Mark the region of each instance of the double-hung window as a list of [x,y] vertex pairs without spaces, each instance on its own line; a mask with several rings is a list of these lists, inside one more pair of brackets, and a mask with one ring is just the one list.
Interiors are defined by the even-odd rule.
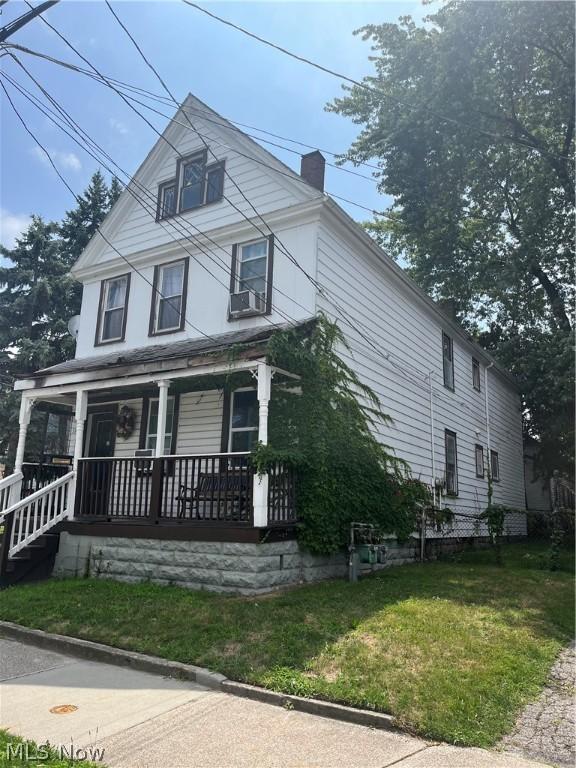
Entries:
[[231,397],[229,447],[230,452],[246,452],[251,450],[258,440],[258,402],[256,389],[241,389],[232,392]]
[[473,357],[472,360],[472,380],[474,389],[480,392],[481,390],[481,381],[480,364],[478,360]]
[[449,389],[454,390],[454,370],[453,347],[453,342],[452,338],[443,332],[442,337],[443,367],[443,385]]
[[231,315],[242,314],[246,312],[261,313],[269,313],[271,309],[273,238],[267,237],[246,243],[235,245],[233,249],[231,291],[233,297],[230,304]]
[[130,274],[102,281],[101,288],[99,311],[96,336],[96,345],[124,340],[130,278]]
[[185,318],[188,260],[184,259],[155,267],[150,325],[150,335],[155,335],[183,330]]
[[[148,414],[145,443],[144,448],[155,451],[157,442],[158,422],[158,414],[159,402],[158,398],[149,399],[148,410]],[[172,441],[174,430],[175,398],[172,396],[167,399],[166,433],[164,439],[163,454],[167,455],[171,454]]]
[[457,457],[457,437],[455,432],[449,430],[445,430],[445,468],[446,490],[447,495],[454,496],[458,494],[458,480]]
[[499,456],[497,451],[491,449],[490,454],[490,459],[491,479],[496,482],[500,480]]
[[475,459],[476,477],[480,478],[484,478],[484,450],[482,445],[476,444],[475,447]]

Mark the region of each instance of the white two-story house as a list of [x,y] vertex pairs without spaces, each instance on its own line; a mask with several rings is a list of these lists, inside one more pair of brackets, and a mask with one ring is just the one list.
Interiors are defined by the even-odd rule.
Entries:
[[[71,271],[84,287],[81,314],[72,327],[77,336],[76,357],[17,382],[22,401],[15,473],[1,483],[0,502],[11,530],[2,568],[15,572],[34,542],[53,540],[57,573],[97,573],[128,579],[146,578],[223,590],[260,590],[335,573],[344,560],[315,558],[299,552],[295,539],[297,481],[286,466],[260,477],[250,468],[249,451],[257,441],[267,442],[269,401],[276,385],[292,380],[292,371],[274,370],[266,358],[267,341],[277,328],[308,323],[319,311],[338,322],[350,346],[345,360],[379,397],[392,422],[379,428],[379,437],[410,465],[413,475],[435,487],[440,501],[462,516],[475,516],[487,506],[487,469],[492,473],[494,502],[523,510],[524,496],[520,398],[512,378],[410,279],[324,191],[324,159],[318,151],[303,156],[300,176],[191,94],[171,121]],[[20,501],[30,411],[41,403],[59,405],[71,413],[71,467],[26,487],[28,495]],[[507,533],[524,533],[522,515],[510,522]]]

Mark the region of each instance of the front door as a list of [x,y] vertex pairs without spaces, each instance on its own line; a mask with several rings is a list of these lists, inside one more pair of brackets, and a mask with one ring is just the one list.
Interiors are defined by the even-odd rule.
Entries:
[[114,454],[116,422],[116,414],[112,412],[97,412],[89,415],[90,424],[89,433],[89,443],[87,455],[90,457],[112,457]]
[[[114,472],[113,461],[88,462],[89,470],[85,478],[83,498],[85,512],[92,516],[109,516],[111,511],[109,505]],[[117,414],[117,406],[113,408],[98,410],[88,414],[87,434],[87,449],[85,455],[89,457],[106,459],[114,456]]]

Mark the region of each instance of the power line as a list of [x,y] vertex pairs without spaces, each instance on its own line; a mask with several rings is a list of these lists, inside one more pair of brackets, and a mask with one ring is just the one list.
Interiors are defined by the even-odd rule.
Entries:
[[[424,377],[423,372],[413,368],[411,372],[404,368],[393,360],[389,352],[383,353],[380,349],[376,349],[380,358],[382,358],[390,364],[394,368],[405,378],[406,378],[412,383],[417,386],[422,387],[422,383],[414,380],[410,374],[413,372],[417,375]],[[98,158],[94,153],[78,142],[78,140],[65,129],[45,112],[38,104],[34,104],[42,113],[50,119],[67,135],[75,141],[78,145],[98,162],[101,162],[101,158]],[[115,252],[132,268],[150,285],[152,285],[148,279],[125,257],[102,235],[102,236]],[[34,98],[26,89],[21,86],[10,76],[5,73],[0,73],[0,77],[6,77],[21,93],[24,92],[23,96],[27,94],[29,99]],[[78,200],[77,197],[59,171],[55,165],[51,157],[49,157],[50,163],[61,180],[73,196]],[[140,198],[132,192],[132,196],[138,201],[143,208],[154,216],[154,211],[145,205]],[[40,86],[34,78],[32,78],[45,95],[50,100],[54,101],[41,85]],[[225,287],[228,287],[208,270],[204,267],[209,274],[218,282]],[[125,175],[128,175],[117,163],[110,158],[111,162]],[[374,362],[381,362],[364,351],[363,355],[365,355]],[[196,260],[195,256],[187,249],[179,243],[187,253],[191,255],[194,260]],[[205,336],[207,335],[188,322],[191,327]],[[114,172],[104,163],[102,163],[106,170],[113,174]],[[97,147],[99,146],[88,136],[89,141]],[[66,116],[68,113],[57,105],[57,106]],[[101,151],[104,155],[109,157],[105,151],[100,148]],[[286,294],[283,294],[289,299],[294,301],[291,297]],[[273,325],[272,321],[268,318],[264,318]],[[287,318],[292,322],[297,322],[292,318]],[[68,119],[74,122],[72,118],[68,115]],[[160,291],[157,290],[158,295],[162,295]],[[42,147],[42,149],[46,155],[46,150]],[[87,135],[81,128],[80,130],[87,136]],[[144,192],[148,192],[144,187]],[[363,335],[356,329],[360,333],[361,337]],[[302,308],[306,310],[303,306]]]
[[[24,70],[46,97],[60,112],[71,129],[78,135],[82,134],[89,143],[106,158],[128,179],[127,188],[128,193],[156,220],[156,197],[125,170],[75,122],[66,110],[57,103],[16,57],[13,57]],[[214,251],[201,243],[185,226],[191,226],[204,238],[223,251],[228,258],[228,253],[224,248],[205,233],[184,219],[179,214],[166,220],[158,221],[170,237],[166,224],[172,226],[178,236],[189,238],[198,249],[229,276],[230,272],[229,265],[216,255]],[[105,168],[111,174],[115,176],[115,172],[98,157],[43,110],[47,109],[54,114],[50,109],[45,107],[28,91],[13,78],[5,73],[0,73],[29,100],[34,99],[33,104],[38,109],[74,141],[82,149],[86,152]],[[189,254],[194,261],[228,291],[230,287],[217,277],[184,246],[181,241],[173,240]],[[281,317],[288,322],[293,323],[297,322],[293,317],[273,304],[272,306]],[[150,202],[148,206],[134,192],[131,188],[132,183],[138,187],[148,198]],[[276,291],[307,312],[311,311],[277,287]],[[184,223],[179,231],[176,228],[175,217]],[[273,322],[267,315],[262,315],[267,322],[274,326]],[[257,293],[254,289],[248,288],[248,292]]]
[[[32,102],[42,113],[50,119],[67,135],[75,141],[78,145],[98,162],[102,163],[102,164],[111,174],[115,173],[106,164],[102,162],[102,159],[98,157],[92,152],[84,146],[72,135],[57,122],[46,113],[43,108],[36,103]],[[405,377],[409,379],[412,383],[416,383],[410,375],[410,373],[400,366],[390,357],[390,353],[382,353],[381,350],[377,350],[380,356],[384,358],[391,366],[395,368]],[[22,64],[16,58],[16,62],[20,64],[35,83],[42,91],[47,98],[52,101],[59,110],[64,113],[66,119],[73,122],[77,125],[65,110],[59,106],[46,90],[39,84]],[[93,144],[107,157],[108,157],[115,167],[119,169],[125,176],[128,176],[127,172],[122,169],[109,155],[86,134],[86,132],[80,129],[85,136],[87,136],[88,140]],[[19,84],[10,76],[5,73],[1,73],[2,76],[7,78],[10,82],[22,92],[22,90],[29,100],[36,97],[31,96],[33,95]],[[138,196],[134,194],[128,186],[128,190],[137,201],[144,209],[151,213],[152,216],[154,216],[154,211],[147,207]],[[307,312],[308,310],[287,294],[280,291],[287,298],[295,303]],[[217,278],[208,270],[204,267],[208,273],[222,285],[226,287],[224,283]],[[217,246],[221,248],[223,246],[220,246],[208,237],[205,233],[201,233]],[[195,256],[183,246],[182,246],[186,252],[190,254],[194,260],[196,260]],[[283,316],[291,322],[297,322],[292,318]],[[149,192],[142,186],[143,191],[150,196],[151,196]],[[421,372],[414,370],[418,375],[422,375]],[[226,272],[228,273],[227,265],[224,265]],[[272,324],[273,324],[269,318],[265,318]],[[137,182],[133,179],[131,179],[130,182],[134,181],[137,185]],[[277,308],[275,309],[281,314],[282,314]],[[123,259],[128,263],[127,259]],[[56,113],[52,112],[53,116]],[[154,204],[156,202],[154,197]],[[374,360],[376,358],[370,358]]]
[[26,25],[36,17],[57,3],[59,0],[48,0],[35,8],[15,19],[0,29],[0,43],[4,42],[7,38]]
[[473,124],[467,123],[439,112],[424,105],[414,105],[406,102],[379,88],[368,85],[364,82],[355,79],[293,52],[288,49],[262,37],[241,26],[221,17],[189,0],[182,0],[185,4],[221,23],[251,38],[292,58],[315,68],[325,73],[343,80],[386,99],[390,100],[401,106],[416,111],[421,109],[429,113],[442,121],[462,127],[469,131],[473,131],[497,140],[512,143],[551,157],[564,160],[570,160],[568,156],[548,151],[528,141],[522,141],[516,136],[499,135],[481,128]]
[[[48,161],[61,181],[65,186],[79,205],[80,200],[59,170],[54,162],[52,156],[27,125],[14,103],[2,80],[4,73],[0,73],[0,86],[3,90],[13,110],[26,132],[33,140],[46,157]],[[94,232],[98,233],[107,244],[120,258],[144,280],[145,280],[160,297],[168,301],[171,299],[164,297],[160,290],[112,244],[105,235],[101,232],[99,225]],[[213,342],[217,342],[216,339],[190,323],[185,316],[184,320],[193,330]]]
[[[195,237],[188,232],[178,231],[174,222],[170,221],[168,222],[175,230],[177,235],[186,237],[193,240],[193,244],[212,261],[218,266],[220,266],[227,275],[229,275],[229,267],[210,250],[210,253],[200,243]],[[74,141],[86,152],[105,168],[108,172],[114,175],[115,172],[90,150],[83,145],[72,135],[57,122],[40,106],[33,102],[38,109]],[[175,240],[166,227],[164,221],[159,221],[170,237],[202,268],[221,285],[228,291],[229,286],[212,273],[203,263],[199,261],[193,253],[179,240]],[[129,179],[127,188],[129,193],[141,206],[141,207],[155,219],[155,209],[156,201],[154,197],[152,205],[148,205],[139,198],[129,186],[132,182],[148,195],[148,191],[134,179]],[[125,176],[130,177],[99,145],[88,137],[88,139],[96,148],[96,149],[109,158],[111,163]],[[22,92],[23,91],[28,94],[29,101],[34,97],[9,76],[4,73],[0,73],[0,77],[6,77],[12,85]],[[277,313],[285,320],[290,323],[298,322],[288,314],[277,307],[273,305]],[[273,321],[268,317],[264,315],[265,320],[271,325],[275,325]],[[80,131],[86,135],[84,131],[78,125],[78,130],[71,128],[77,133]],[[297,304],[298,303],[286,294],[283,294],[290,300]],[[306,308],[302,307],[305,311],[309,311]],[[47,98],[51,98],[46,92]],[[214,254],[214,258],[211,257],[211,253]],[[69,116],[67,117],[74,122]],[[247,290],[252,291],[252,289]]]
[[[274,236],[276,245],[307,278],[315,287],[319,294],[325,298],[336,310],[337,314],[371,346],[381,357],[402,371],[402,367],[390,360],[390,353],[383,354],[381,348],[363,331],[359,329],[357,324],[316,279],[309,274],[302,266],[285,245],[277,234],[275,234],[253,204],[246,196],[230,173],[224,167],[224,172],[243,198],[269,231]],[[129,107],[145,121],[148,126],[182,158],[182,155],[177,148],[160,133],[140,111],[135,108],[121,92],[111,84],[107,82],[105,83],[116,92]],[[40,17],[45,24],[95,72],[105,80],[101,72],[82,54],[51,24],[45,18]],[[180,106],[152,64],[143,55],[140,48],[129,33],[128,34],[148,65],[155,74],[176,105]],[[227,197],[223,196],[241,216],[263,236],[265,235],[261,228]],[[201,136],[201,141],[209,152],[218,160],[208,143]],[[193,130],[198,133],[186,113],[183,112]]]
[[[346,312],[341,308],[320,283],[305,270],[287,248],[279,237],[271,228],[225,168],[224,172],[234,185],[238,191],[274,237],[276,242],[280,245],[282,250],[292,263],[297,266],[323,297],[335,308],[342,318],[374,348],[378,354],[382,354],[381,349],[363,331],[359,330],[356,323],[348,317]],[[106,0],[106,4],[120,25],[134,45],[147,65],[155,75],[176,106],[180,106],[172,93],[155,67],[148,59],[134,38],[113,10],[110,3]],[[198,134],[207,150],[218,160],[210,146],[200,134]],[[242,213],[239,208],[235,208],[240,214],[263,234],[261,230]],[[198,133],[185,111],[183,112],[193,130]],[[384,359],[389,360],[389,356],[383,355]],[[89,64],[94,69],[93,65]]]
[[[41,58],[59,66],[81,73],[101,83],[106,80],[118,86],[168,106],[172,106],[172,101],[166,97],[144,88],[107,75],[102,78],[89,70],[79,66],[31,49],[19,44],[9,43],[6,47],[12,47],[24,53]],[[382,170],[380,166],[366,161],[353,161],[342,158],[343,152],[338,152],[304,142],[300,140],[285,136],[260,127],[245,123],[226,116],[217,115],[225,121],[249,130],[254,131],[313,150],[317,150],[334,157],[341,158],[343,162],[352,162],[356,166],[360,165],[378,171]],[[214,113],[208,110],[204,110],[195,106],[194,110],[202,115],[210,116],[212,123]],[[352,172],[339,164],[327,163],[338,170]],[[261,137],[254,136],[246,132],[245,133],[253,138],[264,141]],[[364,177],[368,179],[373,179],[369,176]]]

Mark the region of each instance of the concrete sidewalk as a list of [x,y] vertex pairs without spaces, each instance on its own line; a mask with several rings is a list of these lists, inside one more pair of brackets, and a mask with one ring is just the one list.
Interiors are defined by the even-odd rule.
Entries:
[[[205,689],[198,685],[96,662],[84,661],[13,641],[0,640],[0,727],[40,743],[49,740],[52,745],[98,746],[104,749],[103,762],[112,768],[350,768],[386,768],[393,765],[408,768],[535,768],[544,765],[512,755],[476,749],[462,749],[445,745],[436,745],[405,735],[327,719]],[[54,714],[51,709],[66,705],[77,708],[64,714]]]

